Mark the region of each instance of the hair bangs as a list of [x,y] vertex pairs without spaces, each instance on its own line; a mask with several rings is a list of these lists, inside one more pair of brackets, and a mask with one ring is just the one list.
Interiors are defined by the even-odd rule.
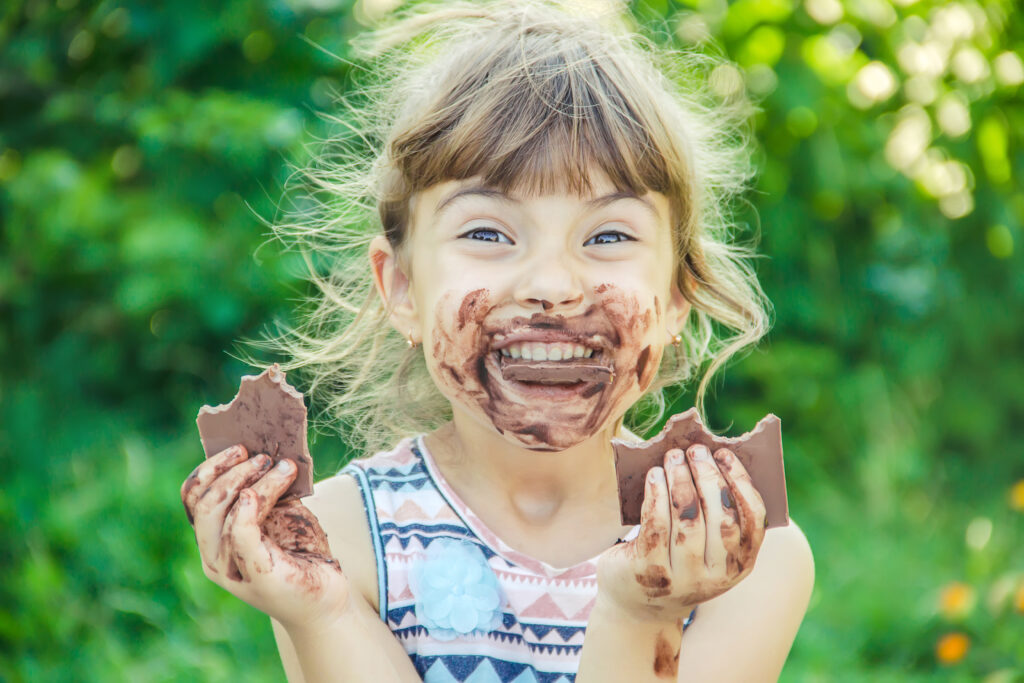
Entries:
[[591,193],[594,172],[603,173],[617,190],[643,195],[649,190],[674,195],[670,167],[650,133],[657,128],[644,121],[607,74],[608,67],[579,43],[556,50],[531,50],[544,55],[544,59],[531,61],[523,44],[511,42],[492,56],[486,79],[480,79],[480,70],[451,92],[460,94],[438,110],[449,115],[430,121],[414,146],[417,154],[403,155],[402,173],[414,192],[444,181],[479,177],[484,185],[510,193],[539,195],[565,191],[583,197]]

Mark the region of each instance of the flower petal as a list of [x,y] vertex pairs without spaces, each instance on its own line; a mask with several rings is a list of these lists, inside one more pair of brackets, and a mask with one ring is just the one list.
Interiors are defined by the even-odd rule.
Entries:
[[469,600],[461,600],[454,603],[450,616],[451,627],[460,633],[468,633],[478,628],[478,615],[477,611]]
[[424,613],[433,621],[445,624],[456,603],[455,598],[450,595],[443,595],[437,599],[423,602]]

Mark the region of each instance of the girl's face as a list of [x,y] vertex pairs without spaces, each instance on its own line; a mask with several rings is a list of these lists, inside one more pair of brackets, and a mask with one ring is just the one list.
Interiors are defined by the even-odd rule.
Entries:
[[[508,196],[471,180],[444,182],[418,194],[412,201],[412,230],[408,240],[407,280],[402,274],[385,239],[379,237],[370,250],[380,290],[393,307],[392,322],[400,332],[423,342],[426,362],[433,379],[456,411],[491,427],[505,438],[532,450],[564,450],[613,425],[648,387],[657,373],[664,346],[682,326],[689,306],[674,284],[674,262],[668,200],[657,192],[639,196],[617,192],[603,177],[588,198],[562,194],[526,197]],[[528,381],[508,371],[512,365],[543,381]]]

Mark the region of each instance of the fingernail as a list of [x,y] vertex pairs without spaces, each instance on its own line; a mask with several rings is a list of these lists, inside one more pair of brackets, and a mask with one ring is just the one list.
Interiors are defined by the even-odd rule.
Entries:
[[651,469],[648,473],[647,477],[648,481],[653,483],[657,481],[658,477],[658,473],[655,469]]
[[293,466],[292,460],[287,459],[283,459],[279,461],[276,467],[277,470],[283,473],[289,472]]
[[682,451],[674,450],[669,453],[669,459],[671,463],[677,465],[683,463],[683,455]]
[[694,459],[699,460],[710,460],[711,456],[709,451],[705,445],[698,444],[693,447],[693,455]]
[[269,468],[272,464],[272,459],[267,454],[262,454],[258,456],[259,463],[258,465],[260,469],[265,469]]

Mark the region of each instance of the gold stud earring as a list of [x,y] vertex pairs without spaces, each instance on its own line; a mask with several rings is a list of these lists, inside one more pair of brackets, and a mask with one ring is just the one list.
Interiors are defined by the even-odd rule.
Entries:
[[682,341],[682,336],[677,333],[671,335],[672,342],[672,346],[679,347]]
[[406,341],[409,349],[415,349],[419,344],[419,342],[415,341],[413,335],[412,331],[410,331],[406,338]]

